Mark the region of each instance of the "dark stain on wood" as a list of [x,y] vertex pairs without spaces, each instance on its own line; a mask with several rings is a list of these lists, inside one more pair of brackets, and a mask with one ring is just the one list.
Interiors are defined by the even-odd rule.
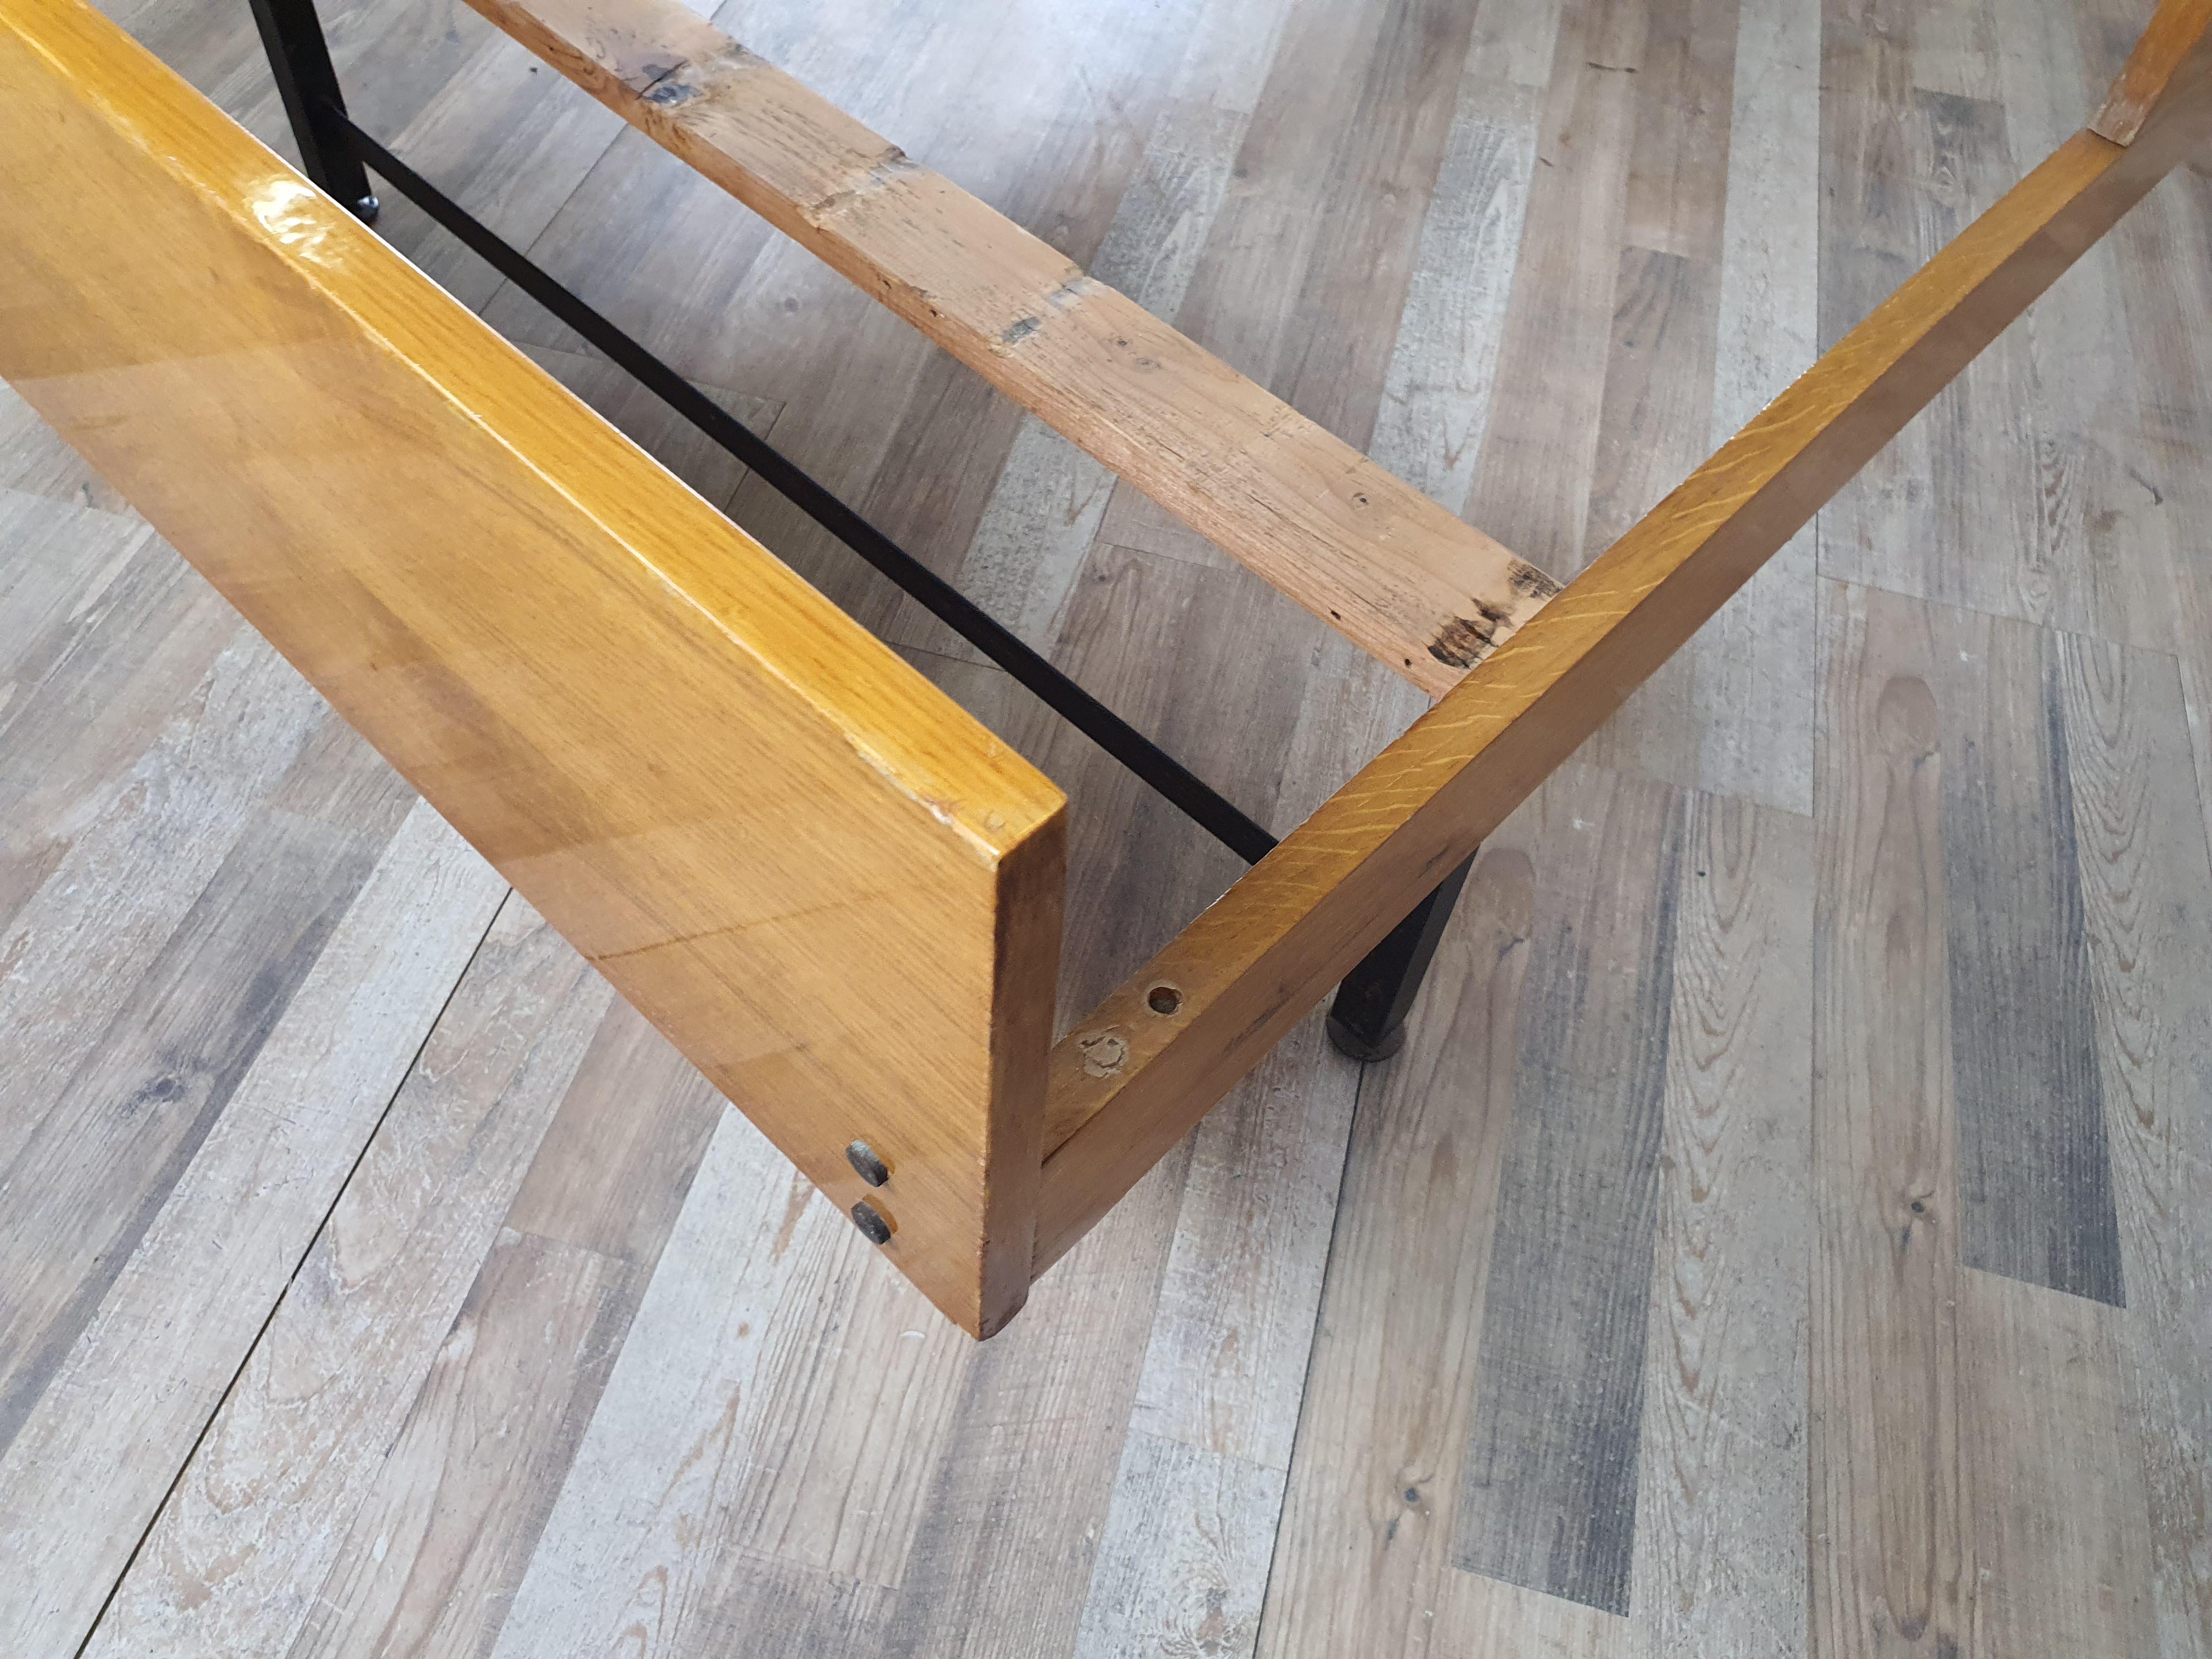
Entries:
[[1512,1139],[1503,1166],[1478,1368],[1478,1391],[1459,1498],[1452,1559],[1458,1567],[1616,1613],[1626,1613],[1637,1498],[1644,1353],[1670,1017],[1685,798],[1657,785],[1614,781],[1602,825],[1566,834],[1583,871],[1546,884],[1581,896],[1570,914],[1540,905],[1515,1084]]
[[1562,591],[1564,584],[1538,567],[1521,561],[1515,561],[1508,575],[1510,585],[1517,594],[1547,600]]
[[[1431,656],[1449,666],[1473,667],[1494,648],[1500,629],[1507,626],[1510,620],[1507,611],[1474,597],[1468,601],[1477,614],[1473,617],[1451,617],[1429,647]],[[1359,505],[1365,505],[1365,496],[1355,497]]]
[[2057,641],[2047,631],[2002,623],[1993,629],[1987,676],[1990,705],[1985,722],[1950,744],[1942,821],[1954,1080],[1958,1123],[1961,1260],[1970,1266],[2120,1307],[2125,1300],[2106,1136]]

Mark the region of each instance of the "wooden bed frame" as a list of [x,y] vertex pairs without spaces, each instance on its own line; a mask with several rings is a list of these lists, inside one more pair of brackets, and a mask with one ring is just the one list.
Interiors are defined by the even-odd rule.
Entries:
[[1893,435],[2166,173],[2212,143],[2212,0],[2164,0],[2103,111],[1564,588],[671,0],[470,0],[483,15],[1280,589],[1439,701],[1065,1038],[1052,1041],[1065,861],[1065,799],[1048,780],[377,239],[362,157],[398,166],[346,119],[308,0],[255,0],[312,179],[290,168],[79,0],[0,0],[0,370],[459,830],[954,1321],[979,1338],[1001,1328],[1045,1272],[1318,1000],[1394,933],[1419,935],[1383,974],[1392,1024],[1476,846]]

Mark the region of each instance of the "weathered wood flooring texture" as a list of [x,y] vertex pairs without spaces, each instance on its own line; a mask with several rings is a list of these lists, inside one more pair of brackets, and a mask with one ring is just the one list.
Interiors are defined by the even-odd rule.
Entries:
[[[16,402],[0,395],[0,1652],[14,1656],[2212,1656],[2212,179],[2169,180],[1819,519],[1484,849],[1398,1060],[1362,1076],[1306,1023],[1042,1284],[1009,1334],[978,1348],[947,1325]],[[2087,113],[2150,9],[2142,0],[1136,0],[1104,5],[729,0],[720,24],[1522,554],[1571,574]],[[1414,694],[449,0],[325,0],[356,117],[1279,830],[1295,823],[1420,708]],[[392,240],[1042,763],[1074,798],[1064,1008],[1088,1006],[1228,883],[1234,862],[406,206],[386,204]],[[115,0],[125,24],[258,132],[286,142],[246,8],[232,0]]]

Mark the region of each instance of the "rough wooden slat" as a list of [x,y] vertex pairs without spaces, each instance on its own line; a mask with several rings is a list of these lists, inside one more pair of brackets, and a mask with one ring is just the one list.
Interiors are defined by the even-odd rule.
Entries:
[[1127,476],[1284,592],[1428,690],[1441,692],[1536,611],[1557,585],[1038,240],[883,140],[672,0],[482,0],[484,15],[1118,472]]
[[[1853,471],[2170,169],[2212,115],[2212,107],[2181,112],[2157,137],[2125,149],[2085,133],[2061,149],[1827,355],[1441,703],[1054,1049],[1037,1264],[1050,1262],[1401,915],[1796,531]],[[1108,1034],[1127,1044],[1125,1065],[1103,1079],[1085,1071],[1085,1056]]]
[[9,11],[0,26],[0,137],[20,186],[0,195],[0,370],[112,477],[374,744],[711,1077],[847,1205],[867,1192],[842,1155],[854,1137],[878,1142],[899,1172],[887,1250],[973,1333],[997,1328],[1025,1295],[1042,1047],[1049,1033],[1064,829],[1059,792],[877,642],[93,13],[65,5]]
[[[1285,0],[1255,0],[1247,7],[1208,6],[1203,32],[1193,41],[1092,264],[1093,275],[1158,318],[1174,321],[1231,183],[1231,173],[1249,123],[1255,84],[1273,56],[1288,8]],[[1110,504],[1133,500],[1151,509],[1139,514],[1121,504],[1121,518],[1165,519],[1142,496],[1118,483],[1111,471],[1035,416],[1026,415],[961,567],[963,589],[1008,623],[1030,635],[1048,626],[1066,600],[1085,554],[1105,525],[1105,541],[1163,552],[1112,527]],[[1177,525],[1181,537],[1212,550]]]

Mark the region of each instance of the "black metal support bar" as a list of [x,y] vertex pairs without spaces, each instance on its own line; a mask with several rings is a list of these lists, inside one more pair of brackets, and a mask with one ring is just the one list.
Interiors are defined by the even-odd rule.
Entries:
[[1255,862],[1276,845],[1274,838],[983,611],[665,363],[402,162],[349,118],[340,116],[340,128],[361,159],[483,258],[812,518],[1212,836],[1248,861]]
[[347,131],[349,126],[338,83],[313,0],[250,0],[251,8],[309,179],[367,222],[374,222],[380,205]]
[[1402,1046],[1404,1024],[1474,861],[1472,856],[1445,878],[1341,982],[1327,1019],[1328,1034],[1336,1048],[1352,1058],[1366,1063],[1389,1058]]

